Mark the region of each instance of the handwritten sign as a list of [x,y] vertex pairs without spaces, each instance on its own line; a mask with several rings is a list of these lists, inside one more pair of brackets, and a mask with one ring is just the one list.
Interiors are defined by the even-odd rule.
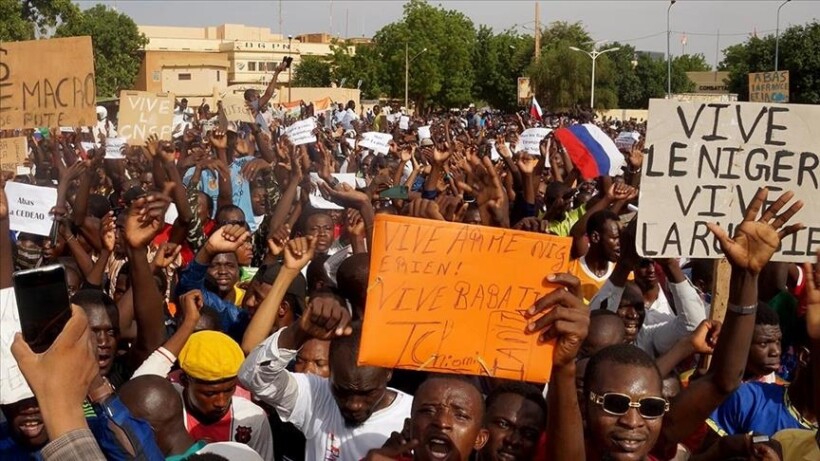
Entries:
[[789,102],[789,71],[783,71],[752,73],[749,74],[749,101],[756,102],[766,102],[785,103]]
[[87,126],[96,123],[96,92],[91,37],[79,37],[0,43],[0,130],[22,128],[70,126]]
[[[490,151],[492,161],[500,160],[502,157],[496,146],[496,141],[492,139],[489,142],[491,146],[491,153]],[[504,144],[508,150],[511,148],[509,142],[504,142]]]
[[8,182],[4,188],[7,197],[9,208],[9,222],[10,230],[25,232],[43,236],[49,236],[53,220],[49,214],[52,207],[56,206],[57,196],[57,190],[53,188],[36,186],[14,182]]
[[132,145],[143,145],[150,134],[155,134],[162,140],[172,140],[174,113],[174,95],[169,93],[154,93],[138,91],[121,91],[120,96],[120,106],[118,134]]
[[126,147],[126,140],[122,137],[110,137],[106,138],[106,142],[105,146],[106,150],[104,159],[115,160],[125,159],[124,151]]
[[[318,175],[317,173],[310,173],[310,181],[316,186],[310,194],[309,199],[312,207],[317,209],[334,210],[341,210],[345,208],[325,198],[322,194],[318,186],[319,182],[324,182]],[[357,188],[356,175],[352,173],[335,173],[331,175],[341,183],[345,183],[354,188]]]
[[15,171],[17,166],[22,166],[27,158],[27,141],[26,137],[22,136],[20,137],[4,138],[0,138],[0,170],[11,171]]
[[520,137],[520,140],[516,148],[517,153],[524,152],[530,155],[540,156],[540,142],[552,131],[547,128],[530,128],[523,131]]
[[33,395],[12,354],[10,349],[16,333],[21,331],[18,309],[13,288],[0,289],[0,405],[10,404],[33,396]]
[[427,126],[422,126],[418,128],[418,135],[419,141],[423,140],[424,139],[431,139],[431,128],[428,124]]
[[239,95],[230,94],[223,97],[221,104],[228,121],[238,122],[253,123],[255,122],[254,117],[243,96]]
[[568,270],[571,239],[527,232],[395,216],[376,215],[368,292],[358,364],[427,371],[479,375],[538,382],[549,381],[553,344],[537,344],[537,336],[524,334],[527,323],[521,312],[554,288],[543,283],[545,275]]
[[399,128],[402,130],[408,130],[409,128],[409,124],[410,120],[409,116],[401,116],[399,119]]
[[307,118],[307,119],[296,122],[286,128],[285,133],[294,145],[300,145],[304,144],[315,143],[317,139],[314,133],[317,124],[313,118]]
[[820,191],[820,152],[816,140],[816,131],[820,124],[820,107],[807,105],[786,105],[751,103],[688,103],[653,99],[650,103],[646,140],[649,151],[644,160],[641,184],[637,243],[639,252],[646,257],[670,257],[721,258],[720,247],[705,225],[709,222],[718,222],[731,236],[759,187],[769,186],[769,200],[776,200],[781,191],[790,190],[807,204],[790,222],[802,222],[807,228],[785,238],[773,261],[806,262],[820,247],[820,207],[816,206]]
[[362,134],[362,138],[359,142],[359,146],[372,150],[377,153],[386,154],[389,152],[390,143],[393,139],[392,135],[388,133],[372,132],[366,132]]

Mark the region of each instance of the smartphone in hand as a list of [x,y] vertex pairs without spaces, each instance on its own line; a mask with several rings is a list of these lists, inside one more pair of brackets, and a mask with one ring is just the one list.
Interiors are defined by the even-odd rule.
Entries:
[[13,273],[13,283],[23,337],[30,347],[36,353],[41,353],[48,349],[60,333],[71,316],[71,311],[64,267],[60,265],[51,265],[43,267]]

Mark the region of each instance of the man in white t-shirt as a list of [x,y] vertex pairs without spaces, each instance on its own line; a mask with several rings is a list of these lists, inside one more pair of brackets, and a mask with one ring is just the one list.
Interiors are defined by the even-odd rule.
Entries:
[[[360,461],[371,449],[381,447],[393,431],[401,431],[405,418],[410,416],[412,397],[402,392],[386,387],[392,372],[388,369],[357,365],[356,361],[360,339],[360,327],[350,325],[350,314],[334,296],[320,296],[312,299],[307,309],[298,322],[275,333],[251,352],[242,365],[239,372],[240,382],[262,401],[275,407],[283,421],[291,423],[304,433],[307,441],[305,459],[317,461]],[[330,340],[330,378],[292,373],[285,369],[303,344],[312,338]]]

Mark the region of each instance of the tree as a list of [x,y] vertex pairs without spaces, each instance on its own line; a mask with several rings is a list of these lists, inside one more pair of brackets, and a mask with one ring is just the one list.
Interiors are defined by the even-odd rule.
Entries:
[[66,21],[78,13],[80,9],[70,0],[0,0],[0,41],[14,41],[31,40],[36,38],[37,34],[44,35],[59,23]]
[[517,95],[517,79],[524,75],[525,68],[529,65],[534,49],[534,41],[531,37],[518,35],[515,31],[506,31],[499,34],[494,34],[492,29],[486,26],[481,26],[476,35],[476,43],[473,60],[475,68],[475,83],[473,91],[474,95],[495,108],[507,111],[515,110],[518,106]]
[[472,22],[462,13],[432,6],[423,0],[412,0],[405,5],[402,20],[385,26],[376,33],[373,40],[374,56],[378,56],[385,69],[381,75],[383,91],[394,97],[404,96],[406,56],[413,59],[409,67],[409,93],[419,109],[430,103],[443,107],[455,107],[462,106],[471,101],[475,75],[473,62],[476,33]]
[[[816,104],[820,103],[820,63],[820,22],[814,21],[806,25],[789,27],[780,37],[779,70],[788,70],[790,81],[790,102],[799,103]],[[724,50],[724,59],[719,65],[719,69],[730,72],[728,83],[730,91],[738,94],[739,101],[748,101],[748,73],[774,71],[775,38],[772,34],[764,37],[751,37],[746,42],[731,46]]]
[[115,97],[121,89],[132,88],[140,66],[142,48],[148,43],[148,39],[138,31],[137,26],[131,18],[103,5],[97,5],[68,18],[66,22],[57,27],[55,37],[65,37],[91,35],[92,39],[95,66],[97,97]]
[[329,87],[331,82],[331,71],[330,64],[323,58],[316,56],[304,56],[299,65],[294,68],[294,77],[292,85],[296,87]]
[[357,86],[359,81],[363,82],[360,89],[365,99],[377,99],[382,96],[383,76],[384,67],[378,51],[373,44],[358,45],[355,50],[349,42],[334,41],[331,45],[332,54],[330,58],[331,80],[339,84],[343,81],[349,82],[344,86],[352,87]]
[[[569,49],[573,46],[586,51],[591,51],[593,42],[581,23],[554,22],[542,32],[542,45],[540,58],[529,66],[529,71],[535,93],[541,104],[555,111],[565,111],[589,106],[591,85],[591,59],[586,54]],[[597,109],[614,107],[618,104],[613,65],[606,54],[596,60],[595,105]]]

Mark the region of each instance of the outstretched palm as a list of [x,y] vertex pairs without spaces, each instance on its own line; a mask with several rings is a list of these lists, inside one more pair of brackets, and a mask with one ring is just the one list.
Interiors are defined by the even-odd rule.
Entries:
[[725,255],[733,267],[758,275],[762,269],[769,261],[779,246],[782,239],[786,236],[796,232],[804,227],[800,224],[793,224],[781,229],[803,206],[803,202],[798,200],[781,214],[777,214],[795,195],[791,192],[785,192],[757,219],[758,214],[768,194],[767,188],[760,188],[747,209],[743,222],[737,227],[734,237],[729,237],[725,230],[713,223],[708,224],[709,230],[716,236]]

